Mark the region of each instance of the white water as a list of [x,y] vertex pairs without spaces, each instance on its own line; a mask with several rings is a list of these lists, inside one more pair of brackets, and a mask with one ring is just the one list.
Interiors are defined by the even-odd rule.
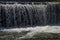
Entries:
[[[48,33],[60,33],[60,26],[49,26],[48,24],[47,26],[36,26],[36,27],[18,28],[18,26],[20,25],[21,22],[21,26],[23,22],[23,26],[25,27],[24,25],[26,24],[29,25],[29,23],[30,23],[30,25],[33,25],[34,24],[34,25],[38,25],[39,24],[40,25],[40,23],[42,24],[46,24],[47,21],[47,24],[51,23],[50,24],[55,24],[57,22],[57,23],[60,23],[60,18],[59,17],[60,17],[60,15],[59,14],[60,14],[60,6],[59,5],[57,7],[55,5],[51,5],[50,6],[48,5],[48,8],[45,11],[46,5],[39,5],[38,7],[37,5],[3,5],[3,7],[2,8],[4,8],[2,9],[3,10],[2,12],[3,12],[3,14],[1,13],[3,17],[3,19],[2,19],[2,17],[1,18],[2,19],[1,21],[3,20],[3,22],[1,23],[2,25],[9,27],[12,26],[13,24],[16,25],[17,28],[12,28],[12,29],[3,29],[1,31],[7,31],[7,32],[22,32],[22,31],[31,31],[24,36],[22,37],[25,38],[25,37],[33,37],[33,35],[35,35],[36,33],[41,33],[41,32],[44,32],[45,33],[45,32],[48,32]],[[5,14],[3,11],[4,11],[3,9],[5,9],[6,15]],[[35,15],[32,15],[32,13],[37,13]],[[48,15],[45,15],[45,12],[47,10],[46,14],[48,14]],[[15,13],[15,10],[18,11],[18,12]],[[22,19],[19,18],[22,17],[23,14],[23,18]],[[20,11],[23,12],[20,14]],[[32,20],[33,20],[34,23],[32,23]],[[47,16],[47,20],[45,16]],[[37,19],[37,23],[36,23],[36,19]],[[32,19],[32,16],[34,16]],[[36,19],[33,18],[36,17]],[[32,8],[33,10],[31,10]],[[57,12],[56,10],[58,10]],[[24,11],[25,13],[23,13]],[[28,14],[26,14],[28,12]],[[58,15],[56,15],[58,13]],[[28,19],[29,17],[30,19]],[[26,23],[25,21],[27,21]],[[24,7],[22,8],[22,7]],[[58,8],[56,9],[56,8]],[[23,9],[21,10],[21,9]],[[13,10],[11,11],[11,10]],[[26,11],[26,10],[28,10]],[[12,11],[14,11],[12,12]],[[8,15],[10,15],[8,16]],[[16,18],[17,17],[17,19]],[[11,19],[13,19],[11,20]],[[20,20],[22,20],[20,21]],[[13,22],[13,21],[15,21]],[[28,22],[28,21],[30,21]],[[39,23],[39,22],[41,22]],[[16,7],[15,7],[16,6]],[[15,7],[15,8],[14,7]],[[20,8],[21,7],[21,8]],[[13,9],[12,9],[13,8]],[[25,9],[24,8],[25,8]],[[51,9],[50,9],[51,8]],[[16,9],[17,9],[17,10]],[[24,10],[23,10],[24,9]],[[48,10],[47,10],[48,9]],[[18,11],[19,10],[19,11]],[[35,10],[35,11],[34,11]],[[36,10],[37,10],[37,11]],[[59,12],[59,13],[58,13]],[[18,13],[18,14],[17,14]],[[3,15],[4,14],[4,15]],[[25,14],[25,15],[24,14]],[[4,16],[5,15],[5,16]],[[14,15],[14,16],[13,16]],[[21,15],[21,16],[20,15]],[[5,17],[6,16],[6,17]],[[38,18],[39,17],[39,18]],[[5,18],[6,18],[6,19]],[[38,18],[38,19],[37,18]],[[5,20],[4,20],[5,19]],[[16,19],[16,20],[15,20]],[[59,20],[58,20],[59,19]],[[31,23],[30,22],[31,22]]]
[[60,26],[50,26],[46,25],[48,26],[40,26],[32,27],[22,28],[18,28],[6,29],[1,30],[1,31],[14,32],[18,32],[27,31],[31,31],[24,36],[19,38],[28,38],[32,37],[37,33],[43,33],[41,32],[46,33],[46,32],[51,33],[60,33]]

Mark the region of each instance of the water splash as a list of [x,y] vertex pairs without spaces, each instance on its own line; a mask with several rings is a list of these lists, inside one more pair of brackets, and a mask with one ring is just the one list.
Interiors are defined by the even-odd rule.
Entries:
[[3,29],[0,31],[7,32],[12,32],[10,33],[16,32],[21,33],[19,32],[26,31],[30,31],[25,35],[23,36],[18,38],[18,39],[25,38],[32,38],[35,34],[40,33],[60,33],[60,26],[52,26],[46,25],[48,26],[39,26],[33,27],[21,28],[17,28],[7,29]]

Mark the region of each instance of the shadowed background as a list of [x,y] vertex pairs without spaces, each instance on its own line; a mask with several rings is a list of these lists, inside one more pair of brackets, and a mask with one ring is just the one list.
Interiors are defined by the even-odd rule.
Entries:
[[17,1],[24,2],[46,2],[50,1],[50,2],[54,1],[58,2],[57,1],[59,2],[60,0],[0,0],[1,1],[15,1],[19,2]]

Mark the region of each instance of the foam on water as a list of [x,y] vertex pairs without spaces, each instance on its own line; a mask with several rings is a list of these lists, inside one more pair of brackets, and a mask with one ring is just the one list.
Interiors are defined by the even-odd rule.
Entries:
[[21,28],[17,28],[7,29],[3,29],[0,31],[9,32],[18,32],[27,31],[31,31],[29,32],[25,35],[19,38],[28,38],[32,37],[37,33],[60,33],[60,26],[50,26],[46,25],[48,26],[39,26],[33,27]]
[[13,32],[17,32],[26,31],[37,32],[49,32],[56,33],[60,33],[59,30],[60,32],[60,26],[35,26],[37,27],[33,27],[21,28],[17,28],[7,29],[3,29],[0,31],[4,31]]
[[[60,5],[59,7],[60,4],[58,4],[52,3],[54,4],[49,3],[51,4],[41,5],[33,5],[25,4],[27,5],[18,4],[14,4],[12,5],[8,4],[4,5],[0,5],[0,17],[1,15],[0,19],[0,23],[1,21],[0,26],[3,27],[8,28],[6,27],[10,28],[8,27],[14,27],[10,29],[2,29],[1,31],[7,32],[5,31],[10,32],[18,32],[27,31],[31,31],[29,32],[24,36],[23,35],[23,39],[25,37],[31,37],[37,33],[43,33],[41,32],[46,33],[44,32],[53,33],[60,33],[60,26],[55,26],[57,25],[53,26],[48,26],[52,24],[52,25],[57,24],[59,24],[60,22],[60,17],[59,19],[60,15]],[[41,25],[48,25],[46,26],[39,26]],[[21,26],[22,26],[22,27],[21,28]],[[29,26],[30,26],[30,27],[29,28]],[[32,27],[33,26],[35,27]],[[20,27],[20,28],[19,29],[19,27]],[[24,28],[23,29],[23,27],[24,27]]]

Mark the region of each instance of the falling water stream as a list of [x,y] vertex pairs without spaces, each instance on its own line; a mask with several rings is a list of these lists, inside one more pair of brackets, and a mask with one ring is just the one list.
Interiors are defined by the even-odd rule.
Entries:
[[[48,33],[60,33],[60,3],[55,3],[55,2],[53,3],[52,2],[49,2],[47,4],[0,4],[0,28],[1,30],[0,30],[0,39],[3,39],[3,40],[13,40],[14,39],[14,40],[18,40],[19,39],[20,40],[21,38],[25,40],[24,38],[30,38],[30,37],[33,38],[33,36],[37,34],[38,35],[38,38],[41,36],[39,35],[40,33],[47,33],[48,37],[46,38],[51,37],[51,38],[53,37],[54,38],[54,36],[57,36],[57,35],[55,35],[53,36],[53,35],[50,36],[50,34],[48,34]],[[42,35],[43,38],[43,35],[44,35],[45,38],[45,34]],[[59,35],[58,37],[60,37],[60,34]],[[7,27],[8,29],[6,29]],[[57,25],[57,24],[59,24]],[[10,32],[12,32],[10,33]],[[20,34],[20,33],[22,33]],[[53,26],[52,25],[53,25]],[[59,26],[58,25],[59,25]],[[2,32],[3,31],[3,32]],[[15,32],[16,32],[16,33]],[[39,34],[38,34],[39,33]],[[7,35],[8,34],[8,35]],[[41,38],[40,39],[41,39]]]
[[34,26],[38,26],[45,25],[56,24],[60,23],[60,5],[59,4],[55,4],[51,3],[52,4],[45,4],[47,5],[43,4],[38,5],[32,4],[33,5],[29,4],[1,4],[0,7],[0,26],[3,27],[21,27]]

